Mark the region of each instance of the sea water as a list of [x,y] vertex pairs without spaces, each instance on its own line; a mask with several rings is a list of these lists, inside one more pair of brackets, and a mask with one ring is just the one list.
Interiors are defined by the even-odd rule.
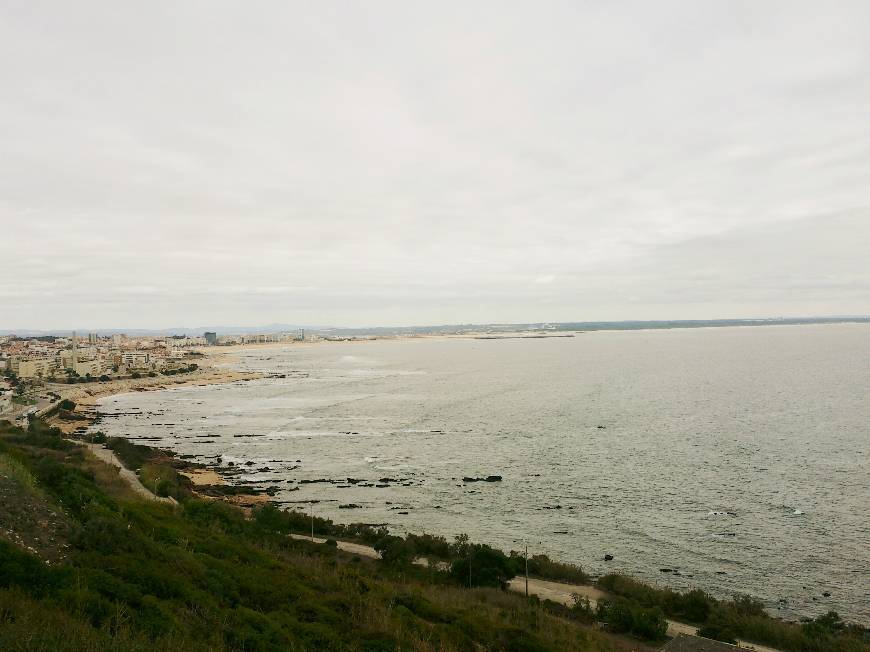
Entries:
[[[870,324],[835,324],[576,333],[574,338],[522,339],[421,338],[289,345],[240,351],[232,366],[286,377],[116,396],[101,401],[107,417],[93,427],[111,436],[126,436],[213,464],[217,455],[245,471],[232,480],[279,488],[278,502],[342,522],[386,523],[394,532],[463,533],[506,550],[523,548],[581,565],[591,573],[624,572],[658,585],[682,589],[700,587],[720,597],[749,593],[786,617],[817,615],[830,609],[866,624],[870,619],[870,473]],[[503,476],[498,482],[464,482],[489,475]]]

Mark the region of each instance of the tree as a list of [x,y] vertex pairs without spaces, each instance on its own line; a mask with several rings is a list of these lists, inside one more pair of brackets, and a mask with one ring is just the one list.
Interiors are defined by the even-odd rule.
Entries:
[[478,544],[465,545],[467,555],[454,560],[451,566],[451,574],[457,583],[475,586],[488,586],[501,587],[515,575],[510,559],[504,553],[489,546]]
[[374,545],[375,550],[380,553],[382,559],[385,563],[393,565],[405,565],[412,562],[416,553],[413,544],[400,537],[391,535],[387,535],[379,540]]

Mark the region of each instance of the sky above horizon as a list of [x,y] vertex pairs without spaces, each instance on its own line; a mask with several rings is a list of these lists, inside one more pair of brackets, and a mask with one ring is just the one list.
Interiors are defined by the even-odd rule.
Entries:
[[689,319],[870,314],[870,6],[869,2],[375,2],[53,2],[0,0],[0,329],[123,328],[281,323],[354,326],[643,319]]

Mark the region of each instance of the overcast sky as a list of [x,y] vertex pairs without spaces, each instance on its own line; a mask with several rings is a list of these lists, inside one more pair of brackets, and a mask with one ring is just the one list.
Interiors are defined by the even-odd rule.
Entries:
[[152,327],[272,323],[367,325],[870,314],[870,2],[697,2],[335,2],[53,2],[0,0],[0,328]]

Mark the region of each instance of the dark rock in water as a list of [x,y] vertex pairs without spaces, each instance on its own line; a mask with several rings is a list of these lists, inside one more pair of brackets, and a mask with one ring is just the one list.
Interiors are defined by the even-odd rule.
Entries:
[[715,574],[720,575],[726,575],[726,572],[724,571],[716,571]]
[[348,477],[346,480],[348,484],[357,484],[364,481],[361,479],[357,479]]
[[389,483],[398,482],[398,480],[388,477],[384,477],[386,478],[380,478],[379,481],[381,483]]
[[670,573],[674,572],[673,569],[669,568],[659,568],[660,572],[665,573]]
[[396,513],[402,515],[406,515],[410,512],[404,511],[400,511]]
[[245,463],[245,466],[252,466],[256,463],[252,461],[249,461]]
[[568,531],[566,530],[561,530],[559,531],[555,531],[552,533],[557,534],[568,534]]
[[831,593],[827,591],[826,591],[822,593],[823,598],[824,597],[830,597],[831,595]]
[[270,470],[271,469],[267,466],[261,468],[259,468],[258,471],[261,472],[265,472]]
[[462,481],[467,483],[472,482],[497,482],[502,481],[502,476],[498,475],[490,475],[483,477],[474,477],[466,476],[462,478]]
[[230,461],[227,465],[231,467],[235,466],[235,462]]
[[487,482],[498,482],[502,481],[502,476],[498,475],[490,475],[485,478],[486,483]]
[[606,429],[606,426],[602,425],[597,425],[596,428],[599,429]]
[[390,486],[387,484],[376,484],[375,487],[380,488],[386,488]]
[[614,556],[611,554],[605,554],[604,557],[604,561],[610,561],[614,559]]
[[349,504],[345,504],[339,505],[339,509],[355,509],[362,508],[362,506],[357,504],[351,503]]

